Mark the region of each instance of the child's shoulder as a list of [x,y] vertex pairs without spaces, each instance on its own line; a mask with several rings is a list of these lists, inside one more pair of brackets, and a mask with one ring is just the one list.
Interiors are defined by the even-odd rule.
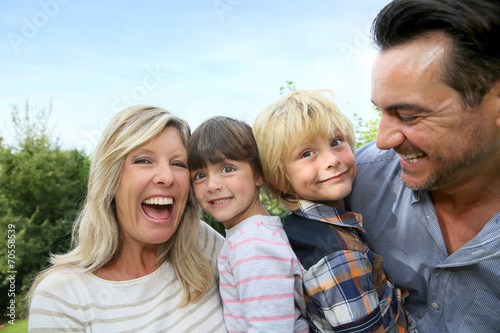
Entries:
[[[350,228],[337,226],[324,222],[299,216],[292,213],[284,219],[283,225],[287,236],[294,251],[299,259],[308,258],[307,262],[314,263],[322,258],[338,251],[342,251],[351,249],[349,245],[351,238],[355,238],[354,233]],[[310,259],[315,258],[314,262]],[[300,261],[304,263],[305,259]]]
[[276,237],[280,233],[284,234],[283,227],[281,220],[278,216],[272,216],[256,215],[251,217],[244,220],[230,230],[231,238],[241,240],[241,239],[258,237],[261,238]]

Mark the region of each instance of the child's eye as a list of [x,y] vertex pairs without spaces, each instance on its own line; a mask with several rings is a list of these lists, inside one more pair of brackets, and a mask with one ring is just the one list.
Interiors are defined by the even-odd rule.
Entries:
[[300,157],[302,158],[306,158],[312,156],[312,152],[310,151],[304,151],[306,152],[302,153]]
[[223,170],[222,168],[222,173],[229,173],[235,171],[235,168],[233,166],[227,165],[228,166],[224,166]]
[[331,147],[336,147],[340,145],[343,141],[342,140],[337,138],[337,139],[332,140]]
[[193,178],[192,176],[193,180],[200,180],[206,177],[206,175],[202,172],[197,172],[199,173],[194,174]]

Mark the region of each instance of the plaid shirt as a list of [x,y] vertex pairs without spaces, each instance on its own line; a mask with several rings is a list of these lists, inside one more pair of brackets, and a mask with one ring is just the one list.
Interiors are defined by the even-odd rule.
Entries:
[[371,332],[383,325],[388,332],[407,332],[406,316],[401,302],[408,292],[396,288],[386,278],[382,268],[382,259],[371,251],[365,239],[361,215],[321,204],[301,200],[301,207],[285,218],[283,225],[293,249],[300,261],[304,275],[303,281],[308,315],[312,332]]

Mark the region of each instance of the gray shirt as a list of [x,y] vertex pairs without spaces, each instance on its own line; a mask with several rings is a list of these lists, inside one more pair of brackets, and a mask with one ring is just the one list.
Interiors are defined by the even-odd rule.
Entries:
[[350,210],[361,213],[364,218],[364,224],[369,242],[374,252],[380,254],[384,261],[384,269],[390,279],[400,288],[408,290],[410,294],[405,303],[406,307],[418,322],[417,327],[420,332],[498,332],[500,325],[500,211],[488,222],[476,237],[449,257],[430,196],[427,191],[412,191],[401,182],[399,157],[393,150],[385,151],[378,150],[373,142],[358,151],[356,155],[357,174],[351,195],[345,201]]

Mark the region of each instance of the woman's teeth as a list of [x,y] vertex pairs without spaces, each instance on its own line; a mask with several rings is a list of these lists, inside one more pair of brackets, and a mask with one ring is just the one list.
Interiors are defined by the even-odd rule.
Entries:
[[144,204],[157,205],[169,205],[173,203],[173,199],[171,198],[166,198],[162,197],[160,198],[156,197],[158,198],[153,198],[147,199],[143,202]]

